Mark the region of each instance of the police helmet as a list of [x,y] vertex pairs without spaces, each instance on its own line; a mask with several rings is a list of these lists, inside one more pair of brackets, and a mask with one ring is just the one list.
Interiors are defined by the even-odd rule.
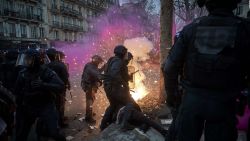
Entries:
[[46,52],[47,55],[51,61],[57,60],[56,59],[56,57],[58,53],[56,50],[57,49],[51,48],[49,48]]
[[38,50],[34,49],[28,49],[28,50],[19,54],[18,57],[16,64],[16,66],[23,66],[29,68],[37,67],[41,65],[41,59],[40,52]]
[[125,56],[127,52],[127,48],[126,47],[122,45],[119,45],[115,47],[114,52],[115,55],[120,57],[124,57]]
[[93,62],[97,64],[99,64],[103,62],[103,60],[101,56],[97,55],[94,55],[91,57],[92,61]]
[[233,10],[238,6],[236,5],[242,1],[240,0],[197,0],[197,3],[199,7],[207,6],[205,7],[209,10],[207,11],[210,11],[216,8],[224,8],[229,10]]

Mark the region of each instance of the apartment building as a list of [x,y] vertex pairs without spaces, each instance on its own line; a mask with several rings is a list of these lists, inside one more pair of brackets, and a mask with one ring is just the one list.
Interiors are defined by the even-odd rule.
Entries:
[[59,41],[68,42],[74,42],[78,40],[83,38],[84,33],[90,30],[90,27],[88,19],[92,17],[94,18],[106,9],[115,4],[119,4],[118,0],[0,0],[0,48],[4,47],[37,46],[46,47],[53,45],[53,42]]
[[0,46],[8,47],[15,46],[27,46],[27,44],[42,44],[46,45],[46,36],[44,22],[44,14],[46,7],[42,2],[42,0],[19,0],[21,1],[13,0],[0,0]]
[[88,19],[96,17],[99,13],[103,12],[105,9],[114,4],[117,4],[117,0],[94,0],[96,1],[90,0],[47,0],[48,7],[49,11],[48,13],[49,29],[49,40],[51,40],[51,43],[53,47],[53,42],[59,41],[72,42],[82,39],[84,34],[90,30],[90,27]]

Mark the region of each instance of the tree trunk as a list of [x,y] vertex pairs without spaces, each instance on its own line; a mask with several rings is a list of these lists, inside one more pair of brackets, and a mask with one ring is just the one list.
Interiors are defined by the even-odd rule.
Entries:
[[[164,61],[168,54],[168,52],[172,45],[172,32],[173,14],[173,0],[161,0],[161,16],[160,20],[161,30],[160,50],[160,62],[162,65]],[[160,72],[161,73],[160,82],[160,91],[159,102],[163,103],[164,102],[166,98],[163,74],[161,70]]]

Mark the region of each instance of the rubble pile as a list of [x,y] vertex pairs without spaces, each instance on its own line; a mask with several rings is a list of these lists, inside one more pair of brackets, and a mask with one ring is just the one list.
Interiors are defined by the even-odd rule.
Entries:
[[152,112],[158,110],[160,107],[159,98],[159,94],[154,91],[154,93],[152,92],[150,93],[142,99],[137,102],[140,106],[142,110],[144,113],[150,115],[148,114],[152,114]]
[[102,132],[101,133],[95,140],[92,141],[164,141],[164,137],[158,132],[152,128],[151,128],[145,133],[136,128],[132,130],[126,131],[125,132],[121,130],[119,125],[115,124],[112,124]]

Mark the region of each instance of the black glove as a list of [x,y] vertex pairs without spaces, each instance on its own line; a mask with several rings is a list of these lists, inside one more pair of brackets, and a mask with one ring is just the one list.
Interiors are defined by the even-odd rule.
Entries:
[[31,88],[34,89],[42,88],[43,86],[43,81],[40,79],[38,79],[31,82]]

